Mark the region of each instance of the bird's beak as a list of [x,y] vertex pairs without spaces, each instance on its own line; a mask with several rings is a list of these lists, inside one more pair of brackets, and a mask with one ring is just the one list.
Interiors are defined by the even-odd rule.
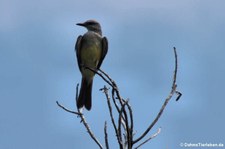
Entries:
[[85,26],[85,24],[83,23],[78,23],[75,25],[81,26]]

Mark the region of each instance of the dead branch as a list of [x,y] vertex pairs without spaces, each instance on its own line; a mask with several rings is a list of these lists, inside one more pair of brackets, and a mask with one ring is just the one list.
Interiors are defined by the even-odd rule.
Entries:
[[[87,131],[90,136],[95,142],[99,147],[100,149],[104,149],[103,148],[101,144],[95,136],[87,122],[85,118],[80,109],[77,109],[78,112],[73,112],[75,111],[70,110],[67,108],[66,108],[60,104],[58,103],[60,102],[56,101],[57,105],[61,108],[67,112],[74,114],[75,114],[79,117],[81,118],[81,124],[82,122],[85,127]],[[79,84],[77,84],[76,91],[76,98],[75,98],[77,101],[78,97],[78,90]]]
[[[80,116],[81,120],[81,121],[84,125],[87,130],[87,131],[90,136],[96,143],[99,147],[100,149],[104,149],[103,148],[101,144],[95,136],[91,129],[90,128],[87,122],[86,121],[86,120],[83,114]],[[80,109],[77,110],[80,112]]]
[[120,133],[119,133],[116,125],[115,122],[112,110],[111,102],[110,101],[110,97],[108,93],[108,88],[107,90],[106,86],[104,86],[103,90],[106,96],[108,107],[110,115],[111,121],[113,125],[116,135],[120,148],[122,148],[122,138]]
[[74,114],[79,116],[82,115],[81,113],[70,110],[66,108],[57,101],[56,100],[56,104],[61,108],[67,112]]
[[[157,115],[147,128],[138,138],[134,139],[134,125],[132,108],[129,103],[129,101],[124,99],[120,94],[119,88],[118,87],[116,83],[108,74],[101,70],[96,70],[89,67],[83,66],[91,71],[92,71],[102,78],[112,89],[111,90],[111,96],[110,98],[109,90],[110,89],[105,86],[101,89],[104,93],[106,98],[109,111],[109,115],[111,120],[112,125],[114,129],[119,146],[120,149],[132,149],[133,145],[139,142],[145,138],[146,136],[155,125],[161,116],[167,105],[175,93],[177,95],[176,100],[177,102],[182,95],[179,91],[176,90],[177,86],[176,82],[178,65],[178,61],[176,49],[174,46],[175,64],[175,66],[171,90],[168,96],[165,100]],[[58,101],[56,102],[59,107],[63,109],[67,112],[74,114],[81,118],[81,121],[84,125],[87,131],[90,136],[96,143],[99,147],[100,149],[104,149],[103,148],[101,144],[95,136],[93,132],[91,131],[90,127],[86,121],[86,120],[80,109],[77,109],[78,112],[75,112],[66,108],[60,104],[59,105]],[[161,128],[159,128],[157,132],[138,145],[135,149],[137,149],[146,143],[150,140],[155,137],[161,132]],[[109,143],[107,131],[107,122],[105,121],[104,129],[105,143],[106,149],[109,149]],[[76,101],[78,97],[78,86],[77,84],[76,93],[76,99],[75,97]],[[114,117],[113,110],[115,107],[117,114],[118,115]],[[113,102],[111,104],[111,99],[112,99]],[[116,122],[116,118],[117,117],[117,124]]]
[[175,63],[175,68],[173,77],[173,81],[172,85],[171,90],[168,96],[165,100],[164,103],[161,108],[159,112],[153,121],[146,130],[140,137],[133,141],[133,145],[134,144],[138,142],[145,137],[152,128],[154,126],[161,116],[165,108],[169,101],[172,97],[176,91],[176,86],[177,88],[176,81],[177,74],[178,64],[177,55],[176,48],[174,47]]
[[139,145],[136,147],[134,148],[137,149],[146,143],[150,140],[154,138],[161,132],[161,128],[159,128],[156,133],[151,136]]
[[108,137],[107,130],[107,122],[105,121],[104,129],[105,141],[106,149],[109,149]]

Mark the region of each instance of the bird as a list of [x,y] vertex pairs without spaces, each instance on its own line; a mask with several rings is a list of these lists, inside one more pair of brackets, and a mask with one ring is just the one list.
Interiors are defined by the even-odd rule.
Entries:
[[88,67],[92,69],[97,70],[100,68],[103,61],[108,51],[108,42],[107,38],[102,36],[102,34],[101,25],[95,20],[88,20],[83,23],[77,23],[76,25],[84,27],[88,30],[87,31],[84,35],[79,35],[76,42],[75,47],[75,51],[77,59],[78,66],[82,76],[80,91],[77,100],[76,99],[77,108],[80,109],[84,107],[88,110],[90,111],[92,106],[92,89],[93,81],[95,74],[96,73],[86,68]]

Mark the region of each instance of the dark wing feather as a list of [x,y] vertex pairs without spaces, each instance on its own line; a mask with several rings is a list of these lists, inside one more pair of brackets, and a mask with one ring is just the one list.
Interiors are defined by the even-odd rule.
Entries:
[[82,36],[80,35],[77,39],[75,46],[75,50],[77,58],[78,65],[81,72],[81,61],[80,56],[82,45]]
[[97,69],[99,69],[108,51],[108,41],[106,37],[103,37],[102,40],[102,54],[98,64]]

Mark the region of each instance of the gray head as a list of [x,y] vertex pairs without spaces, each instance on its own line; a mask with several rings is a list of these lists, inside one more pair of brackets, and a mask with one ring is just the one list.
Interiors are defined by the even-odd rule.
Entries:
[[92,31],[97,33],[101,35],[102,35],[101,27],[99,23],[97,21],[93,20],[87,20],[86,22],[82,23],[77,23],[76,25],[82,26],[86,28],[87,28],[88,31]]

